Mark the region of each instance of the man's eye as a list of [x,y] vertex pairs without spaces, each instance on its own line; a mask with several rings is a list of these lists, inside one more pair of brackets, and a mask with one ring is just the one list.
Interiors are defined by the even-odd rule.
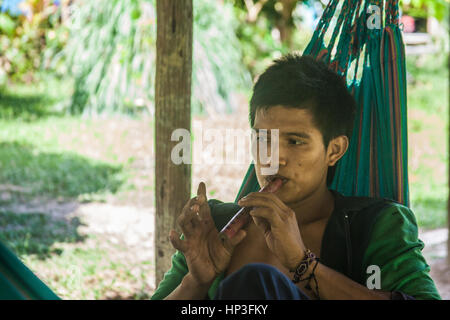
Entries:
[[290,144],[301,145],[305,144],[306,143],[300,140],[290,139],[289,138],[289,142]]

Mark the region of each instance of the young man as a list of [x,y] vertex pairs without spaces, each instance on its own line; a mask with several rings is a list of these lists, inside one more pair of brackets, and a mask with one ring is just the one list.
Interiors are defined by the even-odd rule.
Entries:
[[[267,129],[267,144],[271,144],[272,129],[279,129],[279,152],[277,177],[282,178],[284,183],[276,193],[253,192],[239,201],[239,205],[206,199],[206,186],[200,182],[197,196],[187,203],[178,219],[183,236],[171,231],[170,240],[177,250],[172,259],[172,266],[159,285],[151,299],[396,299],[441,299],[429,274],[429,268],[421,253],[424,244],[419,240],[415,218],[410,209],[393,201],[360,197],[347,197],[327,188],[333,177],[334,167],[348,149],[355,112],[355,101],[347,90],[344,80],[328,69],[326,65],[306,56],[288,55],[276,61],[260,77],[255,85],[250,105],[250,126],[259,133],[263,129]],[[241,206],[252,207],[250,223],[230,239],[220,240],[219,231]],[[264,176],[261,171],[270,164],[261,164],[257,155],[255,165],[256,176],[260,186],[266,185],[274,176]]]

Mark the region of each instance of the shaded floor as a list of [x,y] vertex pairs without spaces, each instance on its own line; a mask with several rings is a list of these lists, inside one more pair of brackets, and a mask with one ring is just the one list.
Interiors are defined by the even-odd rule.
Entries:
[[425,243],[425,247],[423,253],[431,269],[430,274],[434,281],[442,298],[446,300],[450,300],[450,265],[446,259],[447,253],[447,243],[448,231],[445,227],[433,230],[425,231],[420,231],[420,239]]

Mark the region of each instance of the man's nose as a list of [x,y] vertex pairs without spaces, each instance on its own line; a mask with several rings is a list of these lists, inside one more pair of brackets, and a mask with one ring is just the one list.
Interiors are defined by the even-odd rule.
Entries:
[[267,154],[268,154],[269,162],[266,166],[268,167],[276,163],[278,163],[279,166],[286,166],[287,164],[288,150],[280,144],[278,146],[278,162],[277,159],[273,158],[277,156],[275,152],[274,153],[270,152],[272,151],[271,148],[269,148]]
[[287,163],[287,153],[288,151],[284,147],[280,145],[279,148],[279,161],[278,161],[280,166],[285,166]]

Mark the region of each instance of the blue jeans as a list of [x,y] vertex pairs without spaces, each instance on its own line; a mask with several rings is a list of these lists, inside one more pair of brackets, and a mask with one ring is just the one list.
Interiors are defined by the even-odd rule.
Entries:
[[301,291],[293,282],[276,268],[266,264],[260,263],[252,263],[246,265],[223,280],[219,286],[218,290],[214,299],[219,300],[229,300],[309,300],[308,296]]

